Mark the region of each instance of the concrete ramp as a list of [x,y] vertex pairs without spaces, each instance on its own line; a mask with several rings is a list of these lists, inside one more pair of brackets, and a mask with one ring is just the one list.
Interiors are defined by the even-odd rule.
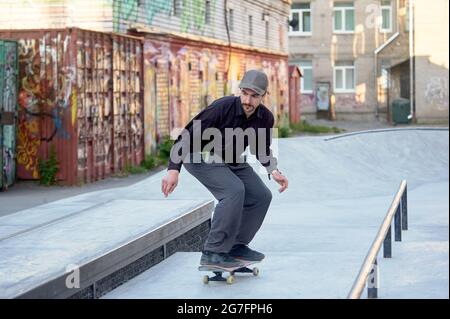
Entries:
[[[258,267],[260,274],[256,277],[251,274],[235,274],[234,284],[230,285],[225,282],[210,282],[206,285],[201,281],[204,274],[213,275],[212,273],[196,270],[201,253],[178,253],[122,286],[107,294],[103,299],[137,299],[141,298],[150,299],[203,299],[207,298],[222,299],[237,299],[260,298],[265,299],[288,298],[345,298],[345,292],[351,288],[352,271],[342,265],[354,264],[354,268],[359,266],[361,260],[357,254],[343,256],[338,253],[281,253],[273,252],[266,260],[250,267]],[[315,266],[327,258],[336,265],[324,274],[319,283],[315,282],[316,278],[310,274],[316,273]],[[229,275],[224,273],[224,277]]]
[[[282,139],[278,141],[280,170],[288,176],[290,182],[288,190],[282,194],[277,193],[278,185],[267,180],[267,175],[261,174],[262,178],[272,190],[274,198],[263,226],[251,244],[252,247],[265,253],[268,258],[259,265],[261,276],[238,275],[233,285],[215,282],[204,285],[201,280],[204,273],[197,270],[200,257],[198,253],[177,254],[108,294],[104,298],[345,298],[349,291],[396,192],[403,178],[408,182],[409,231],[404,232],[404,241],[393,243],[393,258],[389,260],[380,259],[380,298],[448,298],[449,278],[448,218],[449,200],[448,194],[449,146],[448,130],[394,130],[355,134],[335,139],[316,137]],[[190,186],[199,187],[195,181]],[[257,163],[254,170],[259,171]]]
[[[448,298],[449,284],[449,186],[449,130],[399,130],[368,132],[335,137],[302,137],[277,140],[274,146],[278,150],[279,168],[289,179],[289,190],[279,195],[277,183],[267,180],[267,175],[253,157],[254,168],[272,191],[273,200],[264,223],[250,246],[267,254],[267,259],[258,266],[261,270],[261,277],[240,275],[232,286],[215,282],[204,285],[201,280],[204,273],[197,271],[200,253],[174,253],[178,251],[199,251],[209,226],[208,222],[213,206],[212,197],[205,188],[183,169],[178,187],[168,199],[163,199],[160,188],[162,172],[129,187],[85,194],[0,218],[0,298],[22,297],[55,298],[75,297],[80,298],[250,298],[345,298],[357,275],[370,246],[402,180],[408,183],[409,230],[405,233],[403,242],[394,242],[392,260],[380,260],[380,298]],[[82,287],[78,290],[64,291],[68,272],[67,267],[72,264],[79,265]],[[134,260],[129,269],[121,273],[125,260]],[[193,230],[187,238],[180,234],[187,229]],[[154,230],[159,230],[159,235],[150,240]],[[125,281],[129,281],[110,293],[105,294]],[[153,267],[137,276],[148,265]]]

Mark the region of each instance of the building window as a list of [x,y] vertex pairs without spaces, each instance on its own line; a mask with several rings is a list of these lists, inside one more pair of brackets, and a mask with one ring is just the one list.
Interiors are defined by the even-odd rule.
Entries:
[[334,15],[334,19],[333,24],[335,33],[353,33],[355,28],[354,6],[353,2],[335,2],[333,10]]
[[268,41],[269,41],[269,29],[270,31],[269,25],[269,21],[265,21],[265,40]]
[[382,0],[381,3],[381,17],[382,21],[381,26],[381,31],[384,32],[392,32],[392,10],[391,1],[389,0]]
[[296,20],[298,24],[294,27],[289,26],[289,34],[294,36],[311,35],[312,33],[312,18],[311,14],[310,3],[294,3],[291,8],[290,15],[290,20]]
[[205,3],[205,24],[211,24],[211,2],[210,0],[206,0]]
[[179,17],[181,16],[183,7],[183,0],[173,0],[173,15]]
[[353,62],[336,62],[334,69],[334,91],[338,93],[350,93],[355,91],[355,68]]
[[229,23],[228,21],[229,25],[229,29],[230,31],[234,31],[234,11],[233,9],[229,9],[228,15]]
[[249,35],[252,36],[253,34],[253,25],[252,16],[247,17],[249,18]]
[[310,60],[304,60],[299,62],[299,68],[302,74],[302,76],[300,82],[300,93],[303,94],[308,94],[313,93],[313,78],[312,65],[312,61]]

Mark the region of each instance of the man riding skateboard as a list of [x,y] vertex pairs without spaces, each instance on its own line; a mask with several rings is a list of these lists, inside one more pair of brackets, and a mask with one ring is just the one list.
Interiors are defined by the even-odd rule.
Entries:
[[[209,190],[218,201],[214,211],[210,231],[205,242],[200,262],[201,265],[224,267],[237,267],[242,265],[244,261],[261,261],[265,255],[248,247],[248,246],[263,222],[272,198],[271,192],[242,156],[247,145],[271,177],[281,186],[280,193],[288,187],[288,180],[277,168],[277,160],[271,151],[272,134],[271,130],[274,124],[274,117],[270,110],[261,103],[267,92],[268,82],[266,74],[257,70],[249,70],[244,75],[240,83],[240,96],[226,96],[215,101],[203,110],[190,121],[172,146],[167,175],[162,179],[162,191],[165,197],[172,193],[178,183],[178,177],[182,165]],[[211,139],[204,136],[213,136],[214,147],[211,148]]]

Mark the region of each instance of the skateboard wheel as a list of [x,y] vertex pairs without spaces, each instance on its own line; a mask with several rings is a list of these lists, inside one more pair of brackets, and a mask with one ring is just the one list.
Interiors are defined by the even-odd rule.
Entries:
[[254,276],[258,276],[259,274],[259,269],[256,267],[255,267],[252,269],[253,273]]
[[234,280],[234,276],[232,275],[231,275],[227,277],[227,284],[233,284]]
[[203,282],[204,284],[208,284],[209,282],[209,276],[205,275],[203,278]]

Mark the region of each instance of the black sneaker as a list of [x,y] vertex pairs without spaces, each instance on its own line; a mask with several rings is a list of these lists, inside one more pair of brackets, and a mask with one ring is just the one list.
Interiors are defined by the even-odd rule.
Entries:
[[257,251],[251,249],[245,245],[241,244],[233,246],[233,247],[229,253],[230,256],[240,260],[251,261],[260,261],[264,259],[265,255]]
[[232,257],[227,253],[218,253],[207,251],[203,251],[200,262],[201,265],[208,266],[215,266],[227,268],[230,268],[242,266],[242,262]]

